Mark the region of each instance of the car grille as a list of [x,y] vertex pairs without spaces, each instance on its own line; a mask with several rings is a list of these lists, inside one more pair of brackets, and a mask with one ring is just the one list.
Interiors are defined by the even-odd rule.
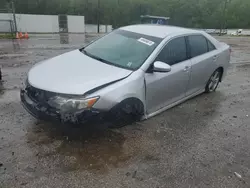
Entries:
[[27,94],[28,95],[30,99],[37,103],[47,103],[50,98],[56,95],[55,93],[50,92],[39,89],[32,86],[28,84],[27,84],[26,88]]

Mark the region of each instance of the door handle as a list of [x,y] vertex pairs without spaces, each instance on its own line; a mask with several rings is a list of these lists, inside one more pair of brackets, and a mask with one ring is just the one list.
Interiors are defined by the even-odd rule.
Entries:
[[213,56],[213,61],[216,61],[217,59],[217,55]]
[[186,67],[182,70],[185,72],[187,72],[190,68],[190,66],[184,66]]

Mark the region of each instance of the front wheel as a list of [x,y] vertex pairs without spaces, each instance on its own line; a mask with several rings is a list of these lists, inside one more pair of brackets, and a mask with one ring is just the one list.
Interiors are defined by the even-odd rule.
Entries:
[[111,110],[111,115],[110,119],[112,123],[111,124],[109,127],[110,128],[120,128],[133,123],[134,122],[139,121],[143,114],[143,105],[136,100],[130,99],[122,102]]
[[212,75],[208,81],[205,89],[205,92],[208,93],[214,92],[217,88],[219,84],[222,74],[221,70],[219,69],[217,69]]

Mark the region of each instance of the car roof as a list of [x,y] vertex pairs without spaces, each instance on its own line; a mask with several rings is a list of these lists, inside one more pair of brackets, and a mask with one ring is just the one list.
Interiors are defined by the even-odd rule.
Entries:
[[145,35],[147,35],[160,38],[165,38],[170,35],[175,34],[181,35],[182,34],[203,33],[202,32],[202,31],[179,27],[171,26],[159,25],[146,24],[142,24],[138,25],[132,25],[119,28],[126,31],[128,31]]

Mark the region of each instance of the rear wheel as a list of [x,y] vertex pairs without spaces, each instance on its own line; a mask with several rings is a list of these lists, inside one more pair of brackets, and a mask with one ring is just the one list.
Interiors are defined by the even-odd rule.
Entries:
[[222,73],[223,72],[219,69],[217,69],[211,76],[208,82],[207,83],[205,90],[206,93],[210,93],[215,91],[217,88],[221,79]]

